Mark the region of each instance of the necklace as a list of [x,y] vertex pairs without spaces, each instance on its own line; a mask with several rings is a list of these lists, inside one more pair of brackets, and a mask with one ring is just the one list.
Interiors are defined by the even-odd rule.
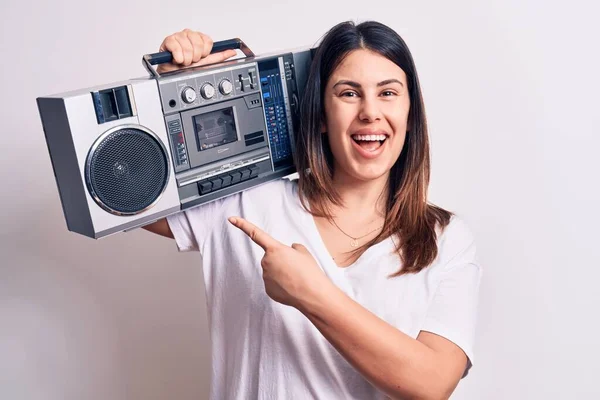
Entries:
[[354,237],[350,235],[349,235],[340,228],[335,221],[335,220],[331,219],[331,220],[336,228],[346,236],[350,238],[351,239],[350,244],[350,246],[354,248],[358,246],[358,240],[365,237],[374,232],[382,228],[384,226],[382,225],[378,227],[379,228],[374,229],[363,235],[358,237]]

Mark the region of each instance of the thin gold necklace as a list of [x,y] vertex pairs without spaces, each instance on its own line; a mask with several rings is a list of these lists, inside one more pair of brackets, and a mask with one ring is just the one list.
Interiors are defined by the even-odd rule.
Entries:
[[358,237],[354,237],[348,234],[342,230],[332,218],[331,220],[336,228],[346,236],[350,238],[351,239],[350,244],[350,246],[354,248],[358,246],[358,240],[365,237],[374,232],[382,228],[384,226],[382,225],[378,227],[379,228],[374,229],[363,235]]

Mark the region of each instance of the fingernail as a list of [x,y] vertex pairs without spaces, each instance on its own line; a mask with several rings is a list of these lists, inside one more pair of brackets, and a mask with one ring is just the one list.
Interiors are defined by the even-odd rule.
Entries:
[[235,225],[237,221],[238,220],[234,217],[229,217],[228,219],[230,223],[231,223]]

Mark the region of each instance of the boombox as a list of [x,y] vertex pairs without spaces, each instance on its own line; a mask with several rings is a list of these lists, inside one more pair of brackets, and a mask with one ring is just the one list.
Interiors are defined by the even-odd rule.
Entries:
[[68,229],[88,237],[97,238],[143,226],[169,215],[294,173],[294,134],[299,128],[299,106],[312,58],[312,48],[256,56],[239,38],[214,43],[212,52],[239,48],[244,57],[206,66],[192,67],[160,74],[154,66],[170,62],[173,56],[168,52],[143,55],[142,62],[151,76],[38,98],[37,103]]

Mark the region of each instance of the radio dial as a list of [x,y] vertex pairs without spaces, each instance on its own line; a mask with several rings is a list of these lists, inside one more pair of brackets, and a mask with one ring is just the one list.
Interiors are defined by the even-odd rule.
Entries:
[[208,83],[207,83],[202,86],[200,91],[203,98],[207,99],[211,99],[214,95],[215,93],[215,89],[212,84]]
[[189,87],[184,88],[182,92],[182,99],[185,103],[189,104],[193,103],[196,99],[197,96],[195,90],[191,87],[187,86]]
[[227,79],[224,79],[220,82],[219,87],[219,88],[222,94],[225,95],[229,95],[233,90],[233,86],[231,82]]

